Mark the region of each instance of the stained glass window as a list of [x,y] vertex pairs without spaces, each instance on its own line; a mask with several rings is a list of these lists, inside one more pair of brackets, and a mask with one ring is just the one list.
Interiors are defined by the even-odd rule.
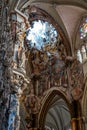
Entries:
[[78,50],[77,53],[77,58],[82,64],[82,55],[80,50]]
[[83,18],[81,22],[80,27],[79,29],[81,42],[79,43],[81,43],[80,46],[80,47],[77,52],[77,57],[80,62],[85,62],[83,61],[87,60],[87,16],[83,17]]
[[87,35],[87,17],[85,18],[84,18],[80,27],[80,31],[79,29],[80,33],[80,38],[82,39],[86,37]]
[[57,40],[57,38],[58,34],[55,28],[51,23],[50,25],[47,21],[43,21],[39,20],[37,21],[33,21],[31,26],[26,32],[27,37],[26,37],[28,41],[28,46],[30,47],[34,47],[34,46],[38,49],[40,50],[42,48],[47,44],[50,43],[52,46]]

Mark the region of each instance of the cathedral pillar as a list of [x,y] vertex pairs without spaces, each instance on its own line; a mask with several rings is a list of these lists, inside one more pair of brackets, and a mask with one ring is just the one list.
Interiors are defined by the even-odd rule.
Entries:
[[77,119],[76,118],[72,118],[71,121],[71,126],[72,130],[77,130]]
[[83,129],[82,126],[82,118],[80,117],[77,118],[78,130],[82,130]]
[[35,129],[38,125],[38,121],[37,123],[38,119],[38,114],[36,113],[34,114],[32,114],[32,127],[35,127]]
[[81,111],[81,106],[78,100],[78,105],[77,109],[78,111],[77,122],[78,126],[78,130],[82,130],[83,128],[83,119]]
[[43,130],[40,128],[38,128],[38,114],[36,113],[37,114],[32,114],[32,127],[28,129],[31,130]]
[[72,103],[73,105],[73,118],[71,120],[71,126],[72,130],[82,130],[82,123],[81,110],[80,103],[79,102],[74,100]]
[[82,130],[82,118],[80,117],[76,118],[72,118],[71,121],[71,126],[72,130]]

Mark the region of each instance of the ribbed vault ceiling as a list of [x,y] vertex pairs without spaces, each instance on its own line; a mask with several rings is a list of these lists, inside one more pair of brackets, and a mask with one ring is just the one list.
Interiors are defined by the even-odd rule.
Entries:
[[79,22],[77,21],[79,21],[81,16],[85,13],[86,10],[80,7],[68,5],[60,5],[56,7],[56,9],[64,24],[68,34],[70,40],[72,40],[75,32],[76,32],[76,28]]
[[70,119],[71,119],[68,107],[67,106],[63,99],[60,99],[55,102],[55,103],[48,111],[45,122],[45,126],[52,128],[54,128],[54,130],[57,130],[70,129]]

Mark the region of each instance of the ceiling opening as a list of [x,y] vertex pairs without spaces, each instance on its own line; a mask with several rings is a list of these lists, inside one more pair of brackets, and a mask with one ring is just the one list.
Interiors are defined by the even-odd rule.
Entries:
[[28,47],[33,48],[31,47],[36,47],[39,51],[42,47],[43,50],[47,44],[49,44],[53,46],[57,41],[57,38],[58,34],[54,26],[48,22],[47,21],[37,20],[36,21],[32,21],[31,27],[26,31],[27,36],[26,36]]

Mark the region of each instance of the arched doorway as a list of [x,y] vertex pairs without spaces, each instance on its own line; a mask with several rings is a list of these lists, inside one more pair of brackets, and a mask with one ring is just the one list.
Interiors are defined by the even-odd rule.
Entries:
[[43,105],[39,114],[39,117],[38,122],[39,128],[49,130],[69,130],[69,129],[71,130],[71,119],[73,116],[73,112],[72,107],[73,109],[72,105],[65,94],[60,90],[56,89],[52,90],[50,90],[46,96],[43,101],[44,102],[43,104],[45,105]]
[[[82,130],[83,128],[82,124],[83,118],[82,120],[81,105],[79,101],[72,100],[74,101],[71,102],[68,97],[65,93],[65,92],[60,89],[56,88],[54,88],[49,91],[48,92],[42,101],[43,103],[43,104],[38,115],[38,128],[41,128],[39,129],[44,130],[46,126],[48,127],[46,128],[50,128],[46,130],[58,130],[58,129],[65,130],[70,130],[68,129],[75,130]],[[53,124],[53,120],[55,120],[54,122]],[[55,128],[55,124],[56,122],[56,126]],[[59,109],[60,111],[60,112],[58,111]],[[51,116],[51,118],[48,117]],[[49,122],[49,123],[47,122],[48,120]],[[52,117],[52,121],[51,119]],[[53,129],[52,128],[53,126]]]

